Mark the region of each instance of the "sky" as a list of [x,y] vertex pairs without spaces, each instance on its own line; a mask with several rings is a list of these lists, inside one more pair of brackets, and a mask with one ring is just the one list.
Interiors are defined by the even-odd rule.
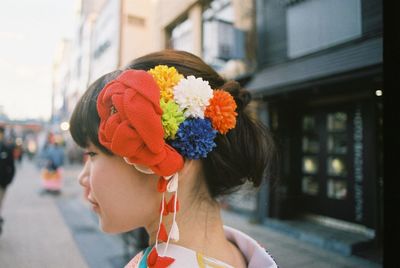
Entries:
[[49,119],[51,114],[51,99],[52,67],[57,45],[64,38],[72,38],[74,29],[76,0],[0,0],[0,109],[11,119]]

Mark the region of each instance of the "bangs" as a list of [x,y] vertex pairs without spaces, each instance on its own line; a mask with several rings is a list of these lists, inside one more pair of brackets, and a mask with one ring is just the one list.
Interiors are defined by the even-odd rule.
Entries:
[[79,100],[74,109],[70,119],[70,132],[73,139],[80,147],[87,148],[90,142],[91,143],[103,152],[107,154],[113,154],[106,148],[100,144],[98,137],[98,131],[100,120],[97,110],[97,99],[99,94],[106,84],[118,76],[122,72],[118,70],[104,75],[93,82]]

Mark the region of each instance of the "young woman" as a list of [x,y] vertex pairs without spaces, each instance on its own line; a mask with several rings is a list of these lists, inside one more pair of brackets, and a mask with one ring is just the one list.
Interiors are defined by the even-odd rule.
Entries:
[[71,134],[76,143],[85,149],[90,158],[79,176],[79,182],[84,187],[85,195],[99,217],[101,229],[108,233],[119,233],[142,227],[149,233],[149,247],[133,258],[125,267],[277,267],[268,253],[254,240],[242,232],[224,225],[220,215],[220,208],[217,198],[232,192],[248,180],[258,187],[264,177],[268,177],[274,164],[275,147],[267,128],[248,114],[246,107],[251,99],[250,94],[234,81],[226,81],[198,57],[187,52],[171,50],[165,50],[144,56],[132,61],[124,70],[118,70],[102,76],[89,87],[76,106],[71,118]]

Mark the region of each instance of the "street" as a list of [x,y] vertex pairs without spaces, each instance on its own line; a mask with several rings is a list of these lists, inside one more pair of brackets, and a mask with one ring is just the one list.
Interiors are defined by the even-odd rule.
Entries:
[[[82,191],[76,179],[81,167],[77,165],[69,165],[64,168],[64,177],[62,193],[58,196],[46,194],[41,194],[40,170],[30,160],[24,159],[22,163],[17,166],[17,174],[6,195],[3,211],[5,221],[2,235],[0,237],[0,267],[11,267],[16,268],[35,267],[72,267],[83,268],[90,267],[111,268],[122,267],[126,262],[126,258],[121,235],[107,235],[98,230],[96,217],[82,197]],[[225,224],[236,228],[256,238],[274,258],[280,267],[382,267],[359,258],[342,256],[310,245],[277,232],[264,226],[249,223],[246,217],[227,211],[223,211],[223,217]]]
[[117,267],[122,267],[126,261],[123,256],[123,243],[120,237],[115,235],[108,235],[100,232],[97,226],[97,220],[82,197],[82,192],[76,179],[81,167],[78,165],[68,166],[64,169],[62,193],[58,196],[41,193],[40,171],[31,161],[24,159],[22,163],[17,166],[17,172],[13,182],[8,189],[4,203],[3,216],[5,221],[0,239],[0,267],[13,267],[17,268],[34,267],[75,267],[79,268],[94,267],[108,268]]
[[[40,185],[40,174],[38,169],[28,160],[24,160],[21,165],[17,165],[17,171],[14,180],[7,190],[2,214],[4,219],[3,232],[0,238],[0,267],[13,267],[17,268],[30,267],[76,267],[83,268],[88,267],[84,259],[79,251],[68,227],[64,222],[56,205],[54,197],[50,196],[43,196],[39,195]],[[69,184],[69,177],[65,183]]]

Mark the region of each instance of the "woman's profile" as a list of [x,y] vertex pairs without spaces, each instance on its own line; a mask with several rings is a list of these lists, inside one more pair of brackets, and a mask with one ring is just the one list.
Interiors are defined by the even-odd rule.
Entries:
[[101,229],[107,233],[120,233],[144,227],[149,235],[148,247],[133,258],[125,267],[277,267],[270,255],[252,238],[238,230],[224,225],[220,213],[219,197],[232,192],[247,181],[252,182],[255,187],[259,186],[273,165],[275,149],[272,138],[265,126],[248,114],[246,107],[252,96],[235,81],[226,81],[198,57],[188,52],[172,50],[163,50],[135,59],[123,69],[106,74],[92,83],[76,105],[70,121],[70,131],[75,142],[85,150],[89,158],[79,176],[79,182],[83,186],[86,197],[98,215]]

